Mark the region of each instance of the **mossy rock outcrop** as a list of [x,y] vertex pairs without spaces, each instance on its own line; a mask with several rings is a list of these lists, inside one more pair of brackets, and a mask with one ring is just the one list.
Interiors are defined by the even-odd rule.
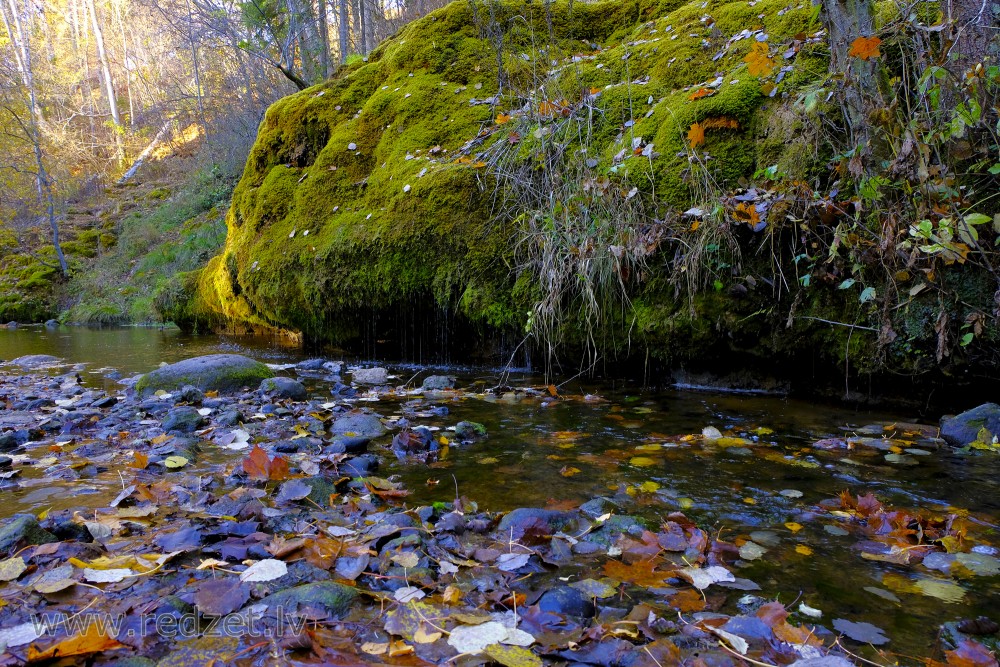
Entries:
[[[796,51],[797,66],[766,97],[743,61],[758,32],[777,44],[819,30],[811,5],[762,0],[751,8],[744,0],[685,3],[674,0],[634,0],[544,5],[504,0],[488,6],[460,0],[405,27],[358,64],[341,70],[332,80],[283,99],[269,109],[233,197],[225,249],[202,270],[181,276],[162,296],[161,312],[181,325],[237,323],[293,330],[313,339],[344,345],[378,335],[371,322],[389,312],[387,327],[409,326],[407,318],[444,317],[450,328],[465,327],[486,337],[491,333],[523,334],[538,289],[532,276],[517,267],[518,225],[504,214],[497,182],[478,157],[496,143],[511,140],[494,122],[498,112],[516,113],[508,91],[529,86],[540,68],[547,68],[563,90],[577,89],[594,98],[588,145],[599,170],[624,184],[635,182],[642,196],[683,211],[699,184],[690,175],[687,134],[692,123],[710,121],[703,148],[710,177],[722,188],[735,186],[767,160],[803,177],[815,166],[798,147],[786,147],[773,109],[789,104],[786,93],[827,69],[821,45],[809,42]],[[659,157],[632,154],[635,135],[654,145]],[[526,135],[521,153],[530,162],[535,138]],[[684,309],[670,296],[671,312]],[[502,34],[502,55],[494,49]]]

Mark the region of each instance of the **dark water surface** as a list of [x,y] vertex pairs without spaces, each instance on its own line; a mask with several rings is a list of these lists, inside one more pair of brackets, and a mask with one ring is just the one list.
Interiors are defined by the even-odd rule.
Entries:
[[[669,512],[682,511],[707,531],[737,545],[750,538],[767,550],[735,573],[761,585],[760,595],[790,603],[797,599],[825,613],[819,622],[829,627],[834,618],[871,622],[883,629],[892,641],[885,647],[905,662],[933,653],[939,624],[984,614],[996,616],[1000,603],[1000,576],[950,575],[918,565],[907,567],[862,558],[857,524],[818,505],[846,489],[855,495],[872,492],[884,503],[933,516],[960,515],[969,523],[968,538],[981,555],[1000,556],[1000,460],[995,455],[967,456],[942,447],[912,426],[914,415],[864,411],[785,398],[671,390],[651,391],[627,384],[571,381],[560,388],[561,400],[546,400],[516,389],[541,384],[541,379],[524,372],[503,378],[508,388],[487,393],[501,381],[497,369],[451,368],[465,394],[432,401],[450,413],[421,421],[446,429],[462,419],[484,423],[490,435],[483,442],[447,449],[441,461],[430,465],[397,462],[387,448],[375,447],[387,462],[380,475],[397,475],[410,491],[413,505],[452,500],[457,493],[477,502],[481,510],[502,511],[517,507],[568,506],[600,495],[625,499],[625,512],[642,516],[653,529]],[[179,331],[138,328],[104,330],[24,328],[0,331],[0,360],[28,354],[52,354],[78,364],[87,384],[116,388],[105,376],[113,369],[124,376],[148,371],[162,363],[214,352],[240,352],[272,364],[292,363],[310,355],[272,340],[183,335]],[[25,476],[21,488],[7,490],[0,515],[52,507],[101,507],[122,488],[117,473],[110,472],[81,484]],[[409,397],[387,397],[360,404],[386,415],[398,414]],[[818,439],[862,437],[869,445],[827,449],[812,446]],[[389,364],[400,383],[432,373],[427,369]],[[731,439],[710,444],[695,436],[712,426]],[[205,456],[204,466],[240,454],[221,452]],[[309,385],[315,395],[331,398],[327,386]]]

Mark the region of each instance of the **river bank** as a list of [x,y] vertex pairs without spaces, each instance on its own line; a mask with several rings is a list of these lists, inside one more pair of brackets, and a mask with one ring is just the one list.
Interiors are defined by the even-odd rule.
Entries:
[[[995,483],[976,460],[955,455],[930,426],[884,422],[834,424],[845,416],[816,411],[830,438],[817,438],[787,424],[773,399],[706,395],[668,407],[651,397],[570,393],[568,389],[423,373],[416,377],[322,360],[244,367],[284,379],[249,381],[231,391],[173,386],[129,378],[115,388],[82,387],[77,369],[57,359],[35,357],[0,370],[5,481],[10,517],[3,522],[3,598],[32,600],[0,609],[5,664],[17,664],[66,643],[82,627],[56,623],[46,632],[34,632],[29,612],[51,611],[54,618],[114,618],[122,623],[112,638],[78,640],[96,664],[120,664],[124,654],[143,656],[137,664],[201,664],[198,656],[233,656],[232,664],[255,664],[268,649],[297,662],[438,664],[457,657],[458,664],[668,664],[698,656],[715,664],[739,664],[742,657],[777,665],[831,653],[843,659],[899,660],[901,654],[947,659],[962,637],[954,624],[988,614],[999,571],[989,498]],[[688,431],[664,421],[687,415]],[[981,655],[971,643],[954,655]],[[210,620],[229,634],[205,631]],[[940,644],[937,625],[950,622]]]

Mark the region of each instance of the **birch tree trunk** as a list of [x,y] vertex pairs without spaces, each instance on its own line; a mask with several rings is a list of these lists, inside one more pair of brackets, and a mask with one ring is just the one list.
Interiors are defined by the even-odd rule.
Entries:
[[89,12],[101,67],[107,96],[114,127],[117,156],[119,164],[124,161],[123,129],[118,108],[117,98],[105,47],[102,30],[98,19],[94,0],[86,0]]

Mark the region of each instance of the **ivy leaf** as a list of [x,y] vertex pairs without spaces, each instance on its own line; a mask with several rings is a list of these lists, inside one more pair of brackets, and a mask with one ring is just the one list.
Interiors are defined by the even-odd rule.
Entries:
[[767,42],[754,42],[749,53],[744,59],[748,66],[748,71],[752,76],[761,77],[768,76],[776,66],[776,62],[769,54],[769,47]]
[[856,38],[852,43],[848,55],[850,57],[857,57],[863,60],[868,60],[882,56],[879,47],[881,43],[881,39],[876,36],[863,36]]

